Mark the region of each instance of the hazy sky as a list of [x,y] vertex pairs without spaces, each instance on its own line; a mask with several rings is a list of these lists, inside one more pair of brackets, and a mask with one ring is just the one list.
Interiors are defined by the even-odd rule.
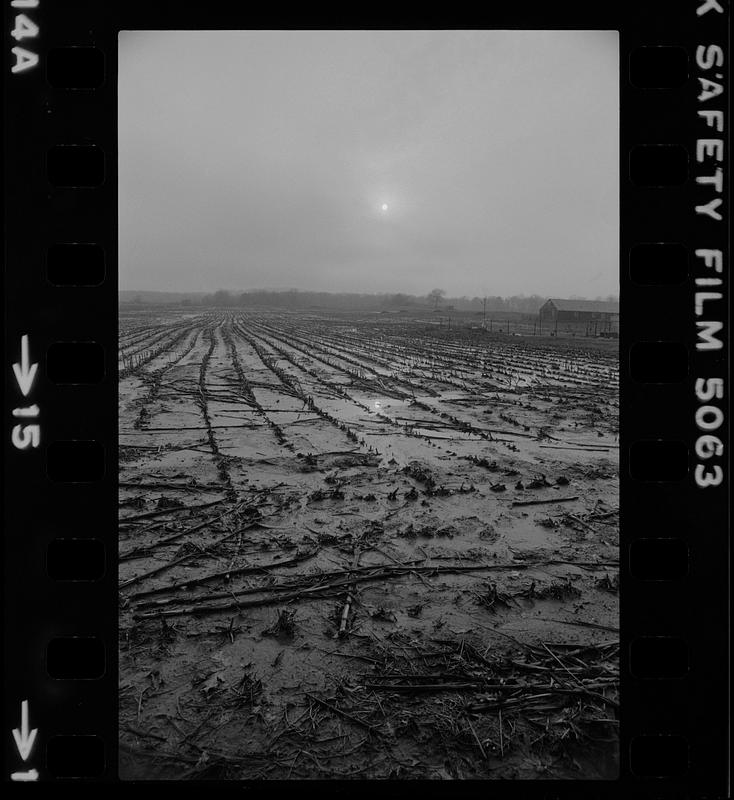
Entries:
[[424,294],[439,286],[450,295],[517,294],[600,296],[618,292],[618,34],[613,31],[144,31],[119,34],[120,289],[210,291],[218,289],[291,288],[340,291],[379,291]]

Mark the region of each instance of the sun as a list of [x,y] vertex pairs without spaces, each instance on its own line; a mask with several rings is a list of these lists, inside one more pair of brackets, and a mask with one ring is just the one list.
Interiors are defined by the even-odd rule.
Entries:
[[387,203],[382,203],[381,206],[381,210],[382,212],[386,212],[388,209],[389,208]]

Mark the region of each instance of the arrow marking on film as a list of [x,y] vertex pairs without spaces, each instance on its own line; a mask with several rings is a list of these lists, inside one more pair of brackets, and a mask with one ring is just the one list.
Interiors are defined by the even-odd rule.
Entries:
[[34,781],[38,779],[39,775],[36,769],[32,769],[25,772],[17,772],[11,773],[11,780],[16,781]]
[[24,396],[27,396],[31,389],[35,376],[38,367],[37,363],[30,364],[29,348],[29,340],[28,335],[21,336],[21,363],[13,363],[13,368],[19,388]]
[[21,730],[15,729],[12,731],[18,750],[23,761],[27,760],[33,747],[38,729],[29,730],[28,709],[28,700],[23,700],[21,707]]
[[37,417],[39,414],[39,409],[38,405],[34,404],[25,408],[17,408],[13,409],[12,414],[14,418]]

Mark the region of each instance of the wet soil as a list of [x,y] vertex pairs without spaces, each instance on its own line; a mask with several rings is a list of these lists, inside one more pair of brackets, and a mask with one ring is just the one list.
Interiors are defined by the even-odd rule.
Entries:
[[441,331],[419,319],[384,320],[378,316],[158,310],[127,314],[122,310],[120,358],[120,774],[124,779],[484,778],[614,778],[618,767],[618,355],[613,341],[506,336],[466,330]]

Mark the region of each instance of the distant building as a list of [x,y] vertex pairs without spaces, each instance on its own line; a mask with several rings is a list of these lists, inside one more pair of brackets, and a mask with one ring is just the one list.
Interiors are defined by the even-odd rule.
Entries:
[[539,324],[541,333],[571,333],[576,335],[597,336],[617,336],[619,332],[619,302],[578,300],[551,298],[547,300],[539,310]]

